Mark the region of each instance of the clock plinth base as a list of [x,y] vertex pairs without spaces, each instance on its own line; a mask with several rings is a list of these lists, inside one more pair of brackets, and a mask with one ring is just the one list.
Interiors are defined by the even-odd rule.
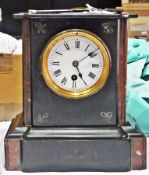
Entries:
[[[53,127],[41,129],[43,128],[33,128],[21,126],[19,123],[14,123],[17,121],[13,121],[13,125],[7,134],[5,139],[6,151],[6,170],[21,170],[25,172],[53,171],[62,171],[60,172],[69,171],[108,171],[112,172],[123,171],[128,171],[132,169],[144,169],[146,164],[145,159],[145,137],[134,129],[132,127],[128,126],[122,128],[118,127],[102,127],[70,128],[55,128]],[[13,157],[9,155],[14,155]]]

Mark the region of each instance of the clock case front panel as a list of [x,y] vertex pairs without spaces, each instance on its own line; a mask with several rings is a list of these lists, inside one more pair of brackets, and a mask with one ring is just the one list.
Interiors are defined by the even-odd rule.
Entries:
[[[121,105],[121,98],[118,103],[120,87],[118,87],[118,81],[121,80],[118,76],[119,72],[119,62],[120,56],[120,48],[125,42],[125,40],[121,43],[123,36],[120,32],[121,26],[125,34],[125,24],[124,26],[125,19],[120,15],[115,17],[110,18],[97,15],[94,17],[86,16],[85,18],[80,16],[72,17],[66,15],[62,17],[51,17],[39,19],[34,18],[30,19],[30,26],[31,30],[30,35],[31,39],[28,43],[30,46],[30,57],[31,67],[28,71],[30,72],[31,80],[30,84],[31,86],[31,106],[30,111],[31,119],[30,121],[30,116],[26,117],[26,124],[32,124],[32,126],[94,126],[117,125],[123,121],[123,116],[118,116],[122,111],[119,112],[118,105]],[[48,40],[56,34],[63,31],[70,29],[81,29],[89,31],[97,35],[106,45],[108,49],[111,56],[111,67],[110,74],[108,78],[106,83],[102,89],[93,96],[78,100],[71,99],[67,99],[59,96],[49,89],[46,84],[42,76],[41,71],[40,62],[41,64],[41,55],[46,44],[47,44]],[[24,108],[25,110],[27,105],[25,100]],[[29,109],[27,109],[27,115],[29,115]],[[123,87],[125,85],[124,79],[121,83],[124,83]],[[27,43],[26,39],[24,44],[28,44]],[[123,102],[125,97],[122,97]],[[124,90],[124,87],[121,88]]]

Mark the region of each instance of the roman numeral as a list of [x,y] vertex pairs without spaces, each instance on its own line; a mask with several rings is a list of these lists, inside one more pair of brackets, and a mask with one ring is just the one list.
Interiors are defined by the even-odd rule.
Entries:
[[59,69],[55,71],[54,70],[54,74],[57,78],[60,74],[61,76],[61,70]]
[[60,55],[64,55],[61,53],[56,51],[57,54]]
[[80,48],[80,41],[78,40],[76,41],[75,42],[75,46],[76,48]]
[[60,62],[52,62],[52,65],[60,65]]
[[72,88],[75,89],[77,88],[77,85],[76,81],[73,81],[72,84]]
[[92,64],[92,68],[99,68],[99,64]]
[[93,52],[88,55],[92,58],[98,55],[98,53],[93,53]]
[[68,50],[70,50],[70,48],[68,44],[66,43],[64,43],[65,48]]
[[90,45],[88,45],[85,50],[86,52],[87,50],[88,49]]
[[68,78],[64,77],[61,82],[61,84],[64,84],[65,85],[67,81],[67,79]]
[[87,75],[91,78],[93,79],[97,76],[93,73],[91,72]]

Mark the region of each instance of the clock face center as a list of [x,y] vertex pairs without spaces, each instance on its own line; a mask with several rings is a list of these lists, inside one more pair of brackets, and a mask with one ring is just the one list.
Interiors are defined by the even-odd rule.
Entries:
[[72,65],[75,67],[78,67],[79,63],[78,61],[73,61]]

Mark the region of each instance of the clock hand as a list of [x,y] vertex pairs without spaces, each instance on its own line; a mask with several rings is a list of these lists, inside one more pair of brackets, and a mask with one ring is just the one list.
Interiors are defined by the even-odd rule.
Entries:
[[78,61],[79,62],[80,62],[87,58],[87,57],[91,57],[94,53],[95,52],[100,48],[97,48],[97,49],[92,52],[91,52],[85,57]]
[[89,55],[87,55],[87,56],[78,61],[79,62],[80,62],[87,58]]
[[87,86],[87,84],[82,77],[82,75],[79,70],[78,67],[76,67],[79,73],[79,77],[81,78],[85,85],[86,84]]
[[87,84],[82,77],[82,73],[81,75],[80,71],[78,67],[79,63],[78,61],[73,61],[72,66],[73,64],[74,68],[75,66],[79,74],[79,76],[86,85],[87,85]]

